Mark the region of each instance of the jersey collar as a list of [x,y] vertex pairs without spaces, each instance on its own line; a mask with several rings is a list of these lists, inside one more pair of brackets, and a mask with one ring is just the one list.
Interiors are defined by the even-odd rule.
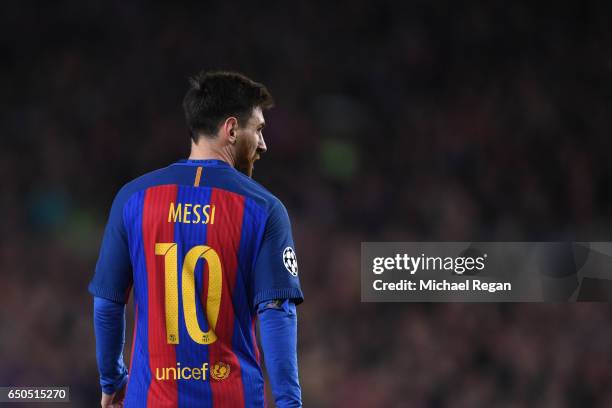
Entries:
[[193,160],[186,159],[182,159],[173,164],[178,165],[188,165],[192,166],[213,167],[232,167],[226,162],[221,160],[215,159]]

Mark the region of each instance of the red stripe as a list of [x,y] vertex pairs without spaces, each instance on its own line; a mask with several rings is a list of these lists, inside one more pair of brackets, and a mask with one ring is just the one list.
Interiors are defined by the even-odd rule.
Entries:
[[176,367],[176,355],[175,346],[167,343],[165,321],[165,282],[164,257],[155,255],[155,243],[174,243],[174,224],[167,222],[169,204],[176,201],[178,187],[174,185],[150,187],[145,194],[143,216],[143,239],[147,270],[148,308],[148,338],[149,364],[151,371],[151,382],[147,396],[147,407],[174,407],[178,405],[177,385],[175,380],[156,380],[156,369],[166,367]]
[[209,361],[211,368],[218,362],[230,364],[230,374],[227,379],[218,381],[211,378],[211,387],[213,398],[213,404],[215,408],[245,406],[241,370],[239,361],[232,349],[232,343],[235,313],[232,301],[238,266],[238,253],[240,244],[244,206],[244,197],[236,194],[213,188],[211,195],[211,205],[216,205],[214,224],[209,224],[207,230],[207,244],[218,252],[223,267],[223,280],[220,312],[215,332],[218,338],[209,348]]

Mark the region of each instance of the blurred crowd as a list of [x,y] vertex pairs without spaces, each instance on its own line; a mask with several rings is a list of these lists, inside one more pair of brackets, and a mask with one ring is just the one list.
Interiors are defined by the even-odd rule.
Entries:
[[267,85],[278,105],[266,114],[268,152],[256,166],[254,177],[284,202],[292,220],[305,303],[299,307],[299,362],[304,401],[306,407],[573,407],[612,406],[612,316],[608,304],[369,304],[360,302],[360,241],[500,241],[611,240],[612,170],[607,155],[611,151],[612,37],[604,10],[579,2],[549,5],[492,2],[478,5],[438,4],[420,0],[403,7],[390,1],[270,3],[159,4],[115,1],[94,3],[71,0],[38,4],[12,1],[0,4],[1,96],[0,189],[0,288],[0,385],[70,385],[75,406],[91,406],[99,398],[88,282],[91,278],[108,210],[116,191],[128,180],[187,156],[189,141],[180,106],[189,76],[202,69],[236,69]]

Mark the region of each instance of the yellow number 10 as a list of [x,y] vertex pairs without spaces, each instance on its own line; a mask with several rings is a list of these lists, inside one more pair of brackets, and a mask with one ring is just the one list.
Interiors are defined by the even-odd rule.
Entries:
[[[182,294],[184,317],[188,333],[195,342],[201,344],[210,344],[216,341],[217,337],[214,331],[216,327],[220,307],[222,288],[222,271],[220,259],[216,251],[207,245],[197,245],[190,249],[185,256],[182,271]],[[164,256],[165,266],[165,305],[167,344],[179,344],[178,315],[178,270],[177,243],[155,243],[155,254]],[[208,263],[209,277],[208,294],[206,304],[206,313],[210,329],[206,332],[202,331],[197,320],[195,297],[195,268],[200,257]]]

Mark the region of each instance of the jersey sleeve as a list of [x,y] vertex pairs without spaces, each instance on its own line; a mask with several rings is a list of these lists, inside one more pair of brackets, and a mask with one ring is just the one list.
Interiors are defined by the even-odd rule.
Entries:
[[127,302],[133,278],[132,273],[127,234],[123,220],[123,208],[127,198],[124,188],[117,195],[112,205],[105,231],[93,279],[89,283],[88,290],[92,295],[121,303]]
[[298,305],[304,300],[298,276],[298,268],[296,252],[294,246],[289,218],[286,209],[278,200],[272,207],[268,216],[261,245],[256,259],[253,278],[254,282],[253,287],[253,307],[266,300],[283,299],[289,299]]

